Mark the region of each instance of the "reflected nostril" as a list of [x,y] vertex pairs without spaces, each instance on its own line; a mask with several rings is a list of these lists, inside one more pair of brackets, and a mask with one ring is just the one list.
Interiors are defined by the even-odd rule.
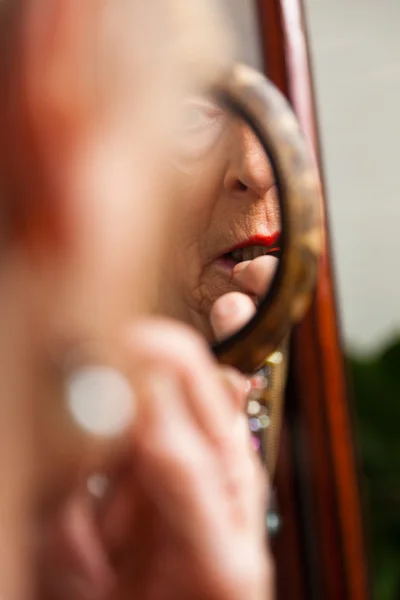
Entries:
[[240,180],[236,180],[234,187],[234,191],[246,192],[248,190],[248,186],[245,184]]

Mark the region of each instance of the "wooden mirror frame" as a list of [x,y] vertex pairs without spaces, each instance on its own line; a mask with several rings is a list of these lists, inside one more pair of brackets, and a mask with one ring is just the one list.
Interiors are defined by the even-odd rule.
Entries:
[[[292,334],[289,377],[286,395],[285,416],[276,476],[277,498],[283,527],[273,543],[277,572],[278,600],[368,600],[370,592],[364,521],[358,475],[358,460],[353,433],[353,415],[341,344],[336,306],[328,228],[325,215],[326,239],[319,279],[311,308],[301,325]],[[266,74],[288,98],[313,149],[320,167],[322,163],[317,128],[304,10],[301,0],[257,0],[262,54]]]

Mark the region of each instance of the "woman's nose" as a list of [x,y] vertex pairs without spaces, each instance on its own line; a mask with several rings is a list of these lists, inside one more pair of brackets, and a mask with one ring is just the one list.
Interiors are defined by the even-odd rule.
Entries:
[[255,199],[264,197],[268,193],[275,183],[273,172],[266,153],[255,135],[247,125],[242,124],[238,126],[238,133],[233,141],[232,154],[232,158],[228,166],[224,182],[225,189],[231,192],[243,194],[247,194]]

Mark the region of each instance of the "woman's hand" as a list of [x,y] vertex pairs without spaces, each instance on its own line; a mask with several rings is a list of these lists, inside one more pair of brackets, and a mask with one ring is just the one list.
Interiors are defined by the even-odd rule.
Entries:
[[108,475],[110,483],[106,496],[97,502],[85,491],[78,491],[49,526],[47,542],[43,551],[46,591],[51,597],[86,598],[90,597],[151,600],[204,600],[265,600],[272,597],[272,566],[265,539],[266,479],[251,444],[244,409],[247,382],[232,370],[225,371],[216,365],[203,341],[183,326],[168,322],[154,321],[133,327],[129,334],[128,343],[132,366],[132,377],[138,408],[138,417],[132,431],[131,452],[119,469]]
[[211,311],[210,320],[217,340],[222,340],[235,333],[249,322],[256,312],[256,305],[266,294],[271,284],[278,265],[278,259],[272,256],[265,255],[249,261],[245,261],[236,265],[233,272],[233,281],[244,291],[240,292],[231,292],[220,297],[214,304]]

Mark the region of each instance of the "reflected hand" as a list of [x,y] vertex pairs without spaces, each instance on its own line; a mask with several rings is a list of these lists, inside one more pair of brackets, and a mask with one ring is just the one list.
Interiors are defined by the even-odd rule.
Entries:
[[256,314],[256,305],[266,294],[272,281],[278,265],[278,259],[272,256],[261,256],[250,261],[245,261],[236,265],[233,272],[233,280],[244,292],[231,292],[220,297],[213,305],[210,316],[211,323],[217,340],[222,340],[235,333],[250,321],[249,320]]

